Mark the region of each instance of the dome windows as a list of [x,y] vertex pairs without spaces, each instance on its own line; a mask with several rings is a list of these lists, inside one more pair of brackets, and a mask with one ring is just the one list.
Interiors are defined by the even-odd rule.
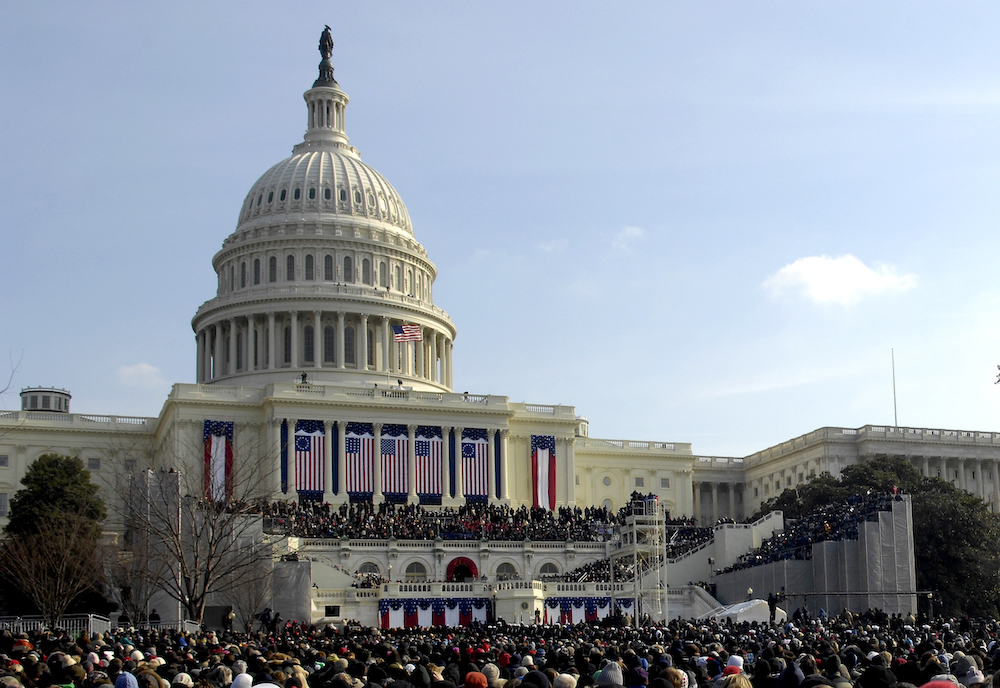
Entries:
[[344,360],[345,364],[355,365],[355,330],[353,326],[346,326],[344,330]]
[[295,259],[294,255],[288,255],[286,259],[286,281],[293,281],[295,277]]
[[309,200],[315,200],[316,196],[316,189],[312,186],[309,190],[308,196]]
[[246,287],[247,277],[247,266],[245,262],[242,262],[240,268],[240,287],[241,289]]
[[354,194],[354,203],[360,205],[362,202],[362,196],[360,190],[355,189]]
[[367,195],[367,203],[369,207],[374,207],[375,205],[375,198],[374,196],[370,191]]
[[346,283],[354,283],[354,270],[353,261],[350,256],[345,256],[343,262],[343,281]]
[[388,272],[386,263],[382,260],[379,264],[379,286],[386,288],[388,287]]
[[304,329],[304,362],[313,363],[315,350],[314,343],[314,327],[307,325]]
[[305,257],[305,278],[308,282],[314,280],[314,256],[310,254]]
[[274,194],[272,190],[268,193],[267,202],[268,204],[272,203]]
[[335,341],[335,328],[329,325],[324,328],[324,363],[334,363]]
[[272,283],[277,282],[277,260],[275,256],[271,256],[269,259],[268,281]]
[[262,193],[258,196],[257,203],[257,207],[260,207],[263,198],[263,194]]
[[362,282],[367,285],[372,285],[372,276],[371,263],[369,259],[365,258],[362,262]]
[[334,281],[334,261],[332,255],[327,254],[324,258],[324,280],[329,281]]
[[340,202],[346,202],[347,200],[347,194],[346,189],[340,187],[339,192],[339,198]]
[[300,200],[301,194],[301,189],[299,188],[295,188],[293,192],[293,199],[296,200]]
[[253,265],[253,285],[260,285],[260,260],[255,258]]
[[328,201],[331,200],[332,196],[332,190],[328,187],[324,189],[324,199]]
[[283,188],[280,192],[279,197],[279,201],[283,202],[286,200],[287,190]]

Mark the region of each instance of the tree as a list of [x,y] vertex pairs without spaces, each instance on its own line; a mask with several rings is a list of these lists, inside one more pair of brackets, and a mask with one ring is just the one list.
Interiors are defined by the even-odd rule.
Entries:
[[180,603],[187,618],[201,622],[207,605],[212,599],[225,600],[227,594],[239,591],[270,574],[271,548],[265,542],[257,500],[269,497],[275,462],[266,452],[256,452],[247,440],[233,460],[233,473],[227,481],[228,498],[216,500],[206,494],[203,476],[204,447],[194,446],[167,459],[147,449],[133,447],[123,453],[136,463],[136,470],[121,476],[114,487],[126,532],[126,547],[143,560],[158,589]]
[[81,518],[91,526],[95,539],[100,536],[100,523],[107,515],[106,507],[98,495],[98,486],[93,483],[80,458],[48,453],[37,458],[28,468],[21,482],[24,487],[15,494],[10,503],[10,515],[6,531],[10,535],[26,535],[36,532],[40,524],[49,520],[58,520],[60,516],[65,515]]
[[37,606],[50,626],[57,626],[64,612],[78,595],[89,589],[96,589],[104,579],[102,559],[99,553],[101,532],[100,521],[105,518],[106,510],[97,494],[98,488],[92,482],[80,459],[47,453],[31,464],[21,482],[24,487],[16,493],[11,502],[10,518],[6,531],[9,537],[4,541],[0,555],[0,568],[8,579]]

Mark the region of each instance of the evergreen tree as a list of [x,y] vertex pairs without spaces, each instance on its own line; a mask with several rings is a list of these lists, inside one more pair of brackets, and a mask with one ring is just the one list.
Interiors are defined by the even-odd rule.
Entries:
[[93,521],[95,535],[99,535],[99,522],[107,516],[105,506],[98,496],[98,486],[91,482],[89,473],[84,467],[82,459],[54,454],[46,454],[41,456],[30,465],[21,481],[23,487],[13,497],[10,504],[10,519],[6,529],[8,535],[28,535],[38,532],[38,526],[42,521],[70,514]]

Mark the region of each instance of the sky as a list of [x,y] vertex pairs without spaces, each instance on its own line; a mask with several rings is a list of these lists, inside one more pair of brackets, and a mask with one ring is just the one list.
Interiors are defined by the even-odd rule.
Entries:
[[595,437],[690,442],[698,455],[744,456],[823,426],[899,426],[999,431],[1000,289],[995,262],[1000,249],[1000,4],[988,2],[437,2],[4,3],[0,44],[0,370],[17,369],[0,407],[17,408],[20,387],[40,385],[69,388],[74,412],[157,416],[173,382],[194,382],[196,351],[190,319],[217,287],[210,260],[234,226],[245,195],[261,173],[290,154],[306,128],[302,94],[315,79],[322,25],[332,26],[337,81],[349,96],[346,131],[364,159],[392,183],[407,205],[415,231],[439,270],[433,296],[457,326],[454,377],[457,391],[506,395],[513,401],[574,405]]

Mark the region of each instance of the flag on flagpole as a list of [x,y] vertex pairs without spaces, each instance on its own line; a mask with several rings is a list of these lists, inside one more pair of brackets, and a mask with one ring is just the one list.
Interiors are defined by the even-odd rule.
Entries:
[[533,503],[534,507],[542,507],[550,510],[554,509],[556,498],[556,469],[555,440],[554,436],[539,436],[533,435],[531,439],[532,453]]
[[393,325],[394,341],[399,342],[407,342],[412,341],[417,342],[422,341],[422,332],[419,325],[407,324],[401,325]]
[[204,425],[204,493],[206,499],[222,501],[232,496],[233,444],[233,422],[205,420]]

